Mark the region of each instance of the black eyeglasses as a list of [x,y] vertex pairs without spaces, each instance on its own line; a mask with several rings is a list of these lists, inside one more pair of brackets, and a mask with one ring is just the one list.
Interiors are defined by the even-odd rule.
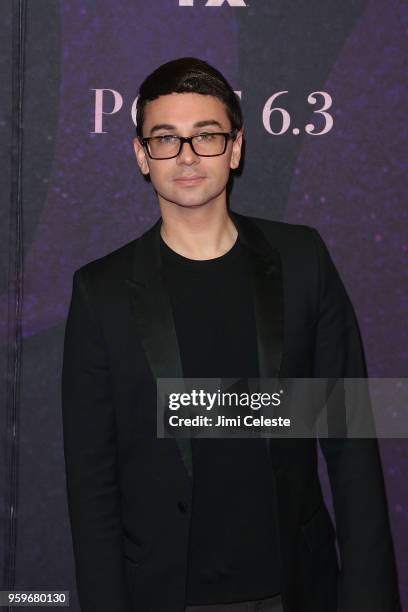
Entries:
[[229,132],[216,132],[202,133],[189,137],[183,137],[169,134],[144,138],[139,139],[141,143],[146,149],[148,154],[151,159],[170,159],[178,156],[184,143],[189,143],[194,153],[199,156],[208,157],[223,155],[226,150],[228,140],[235,138],[237,130],[236,128]]

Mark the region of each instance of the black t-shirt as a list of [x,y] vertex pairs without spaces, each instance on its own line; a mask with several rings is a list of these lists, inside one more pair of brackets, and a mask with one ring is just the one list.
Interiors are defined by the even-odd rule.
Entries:
[[[196,439],[192,438],[192,452],[194,479],[192,516],[189,543],[189,557],[186,602],[190,604],[207,604],[260,599],[276,594],[280,589],[279,569],[274,517],[274,502],[272,482],[272,469],[264,439],[248,438]],[[256,329],[249,262],[246,250],[238,238],[227,254],[208,260],[191,260],[176,253],[161,240],[161,252],[166,283],[172,305],[184,376],[188,378],[258,378]]]

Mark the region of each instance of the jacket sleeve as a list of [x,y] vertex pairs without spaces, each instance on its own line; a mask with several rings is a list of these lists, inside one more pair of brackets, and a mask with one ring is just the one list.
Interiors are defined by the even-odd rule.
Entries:
[[[326,461],[333,499],[341,566],[338,585],[338,612],[401,612],[401,608],[395,559],[387,506],[386,494],[377,437],[330,437],[330,425],[329,436],[318,440]],[[314,377],[331,379],[366,378],[367,374],[363,347],[354,310],[343,284],[324,243],[317,231],[313,230],[319,268],[319,310],[317,320],[314,362]],[[336,419],[340,415],[331,415]]]
[[80,269],[74,273],[72,294],[65,331],[62,374],[61,380],[63,433],[68,505],[72,536],[78,594],[82,612],[131,612],[132,608],[126,582],[123,556],[116,454],[115,418],[111,395],[109,369],[102,332],[95,316],[83,276],[84,271]]

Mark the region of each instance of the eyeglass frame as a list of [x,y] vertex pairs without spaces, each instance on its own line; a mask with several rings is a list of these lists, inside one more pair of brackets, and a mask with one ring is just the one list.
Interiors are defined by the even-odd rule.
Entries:
[[[139,139],[142,145],[146,150],[148,155],[151,159],[158,160],[164,160],[176,158],[181,153],[182,147],[185,142],[188,142],[194,154],[200,157],[212,157],[219,156],[225,154],[226,149],[227,145],[229,139],[234,139],[239,129],[235,128],[228,132],[203,132],[189,137],[185,137],[174,135],[170,135],[179,140],[179,148],[178,153],[169,157],[163,157],[157,158],[152,156],[150,152],[148,144],[150,140],[161,137],[159,136],[143,137]],[[224,135],[224,148],[222,152],[217,154],[209,155],[203,155],[196,152],[193,145],[192,139],[205,134],[206,135],[210,134],[213,135]],[[170,134],[164,134],[165,136]]]

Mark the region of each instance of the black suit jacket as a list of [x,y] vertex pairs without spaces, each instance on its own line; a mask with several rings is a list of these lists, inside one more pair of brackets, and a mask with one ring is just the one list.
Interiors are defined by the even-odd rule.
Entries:
[[[78,591],[82,612],[184,612],[188,538],[193,480],[189,439],[156,439],[156,378],[183,376],[172,311],[160,271],[160,220],[145,234],[113,252],[78,269],[74,274],[72,296],[65,332],[62,380],[62,407],[68,499]],[[336,532],[324,502],[317,470],[317,443],[315,439],[275,439],[270,444],[272,481],[277,499],[275,515],[279,534],[279,556],[283,575],[282,594],[285,612],[396,612],[401,610],[379,449],[375,439],[319,439],[327,464],[334,501]],[[248,217],[229,211],[231,217],[251,255],[260,377],[340,378],[366,376],[366,366],[354,310],[319,233],[312,228]],[[341,569],[336,555],[335,536],[339,546]]]

